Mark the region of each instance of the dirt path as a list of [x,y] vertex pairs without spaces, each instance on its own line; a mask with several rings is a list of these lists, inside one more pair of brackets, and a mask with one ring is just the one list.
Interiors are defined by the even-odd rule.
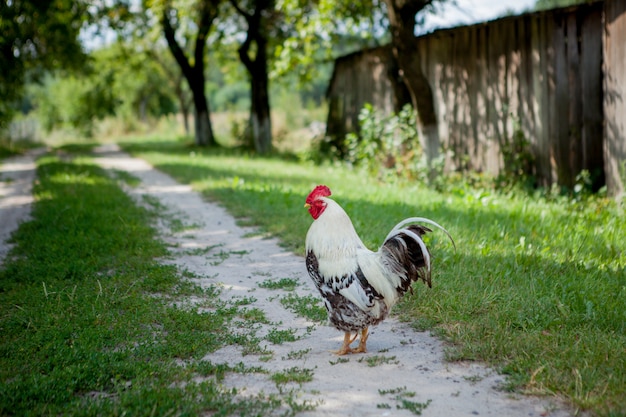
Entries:
[[[279,247],[277,240],[254,237],[253,229],[238,227],[233,218],[219,206],[205,201],[188,186],[178,184],[168,176],[155,170],[145,162],[122,153],[112,144],[97,149],[98,162],[104,167],[127,171],[141,180],[142,184],[128,192],[137,197],[148,195],[157,199],[179,218],[198,227],[169,237],[176,254],[171,262],[204,278],[196,280],[200,285],[209,286],[221,283],[224,288],[223,297],[246,297],[256,300],[249,306],[262,309],[271,323],[257,330],[259,337],[270,331],[281,330],[293,332],[297,341],[274,345],[266,341],[266,349],[273,352],[268,361],[268,355],[243,355],[239,348],[229,347],[208,355],[206,359],[214,363],[226,363],[234,366],[242,362],[249,367],[256,366],[268,370],[269,374],[251,373],[232,373],[225,378],[224,385],[237,388],[240,395],[278,392],[277,385],[268,378],[272,373],[297,367],[313,370],[313,380],[293,388],[299,391],[298,400],[309,400],[317,404],[315,411],[303,412],[300,416],[410,416],[416,413],[401,407],[412,404],[423,407],[422,416],[456,416],[566,416],[571,415],[553,400],[515,395],[498,390],[505,378],[476,363],[446,363],[443,359],[443,343],[427,334],[417,332],[391,318],[374,328],[368,341],[369,353],[362,355],[352,355],[341,361],[328,351],[338,348],[343,334],[328,326],[318,325],[296,316],[282,306],[278,299],[288,293],[281,290],[265,290],[258,284],[269,279],[294,278],[301,282],[295,291],[300,296],[316,294],[306,272],[303,259]],[[17,217],[5,218],[1,211],[2,218],[0,236],[7,237],[7,223]],[[0,177],[5,179],[7,169],[3,166]]]
[[33,198],[31,192],[36,173],[35,158],[44,152],[43,148],[29,152],[25,155],[11,158],[0,164],[0,266],[11,247],[7,242],[14,230],[17,229],[20,223],[28,219]]

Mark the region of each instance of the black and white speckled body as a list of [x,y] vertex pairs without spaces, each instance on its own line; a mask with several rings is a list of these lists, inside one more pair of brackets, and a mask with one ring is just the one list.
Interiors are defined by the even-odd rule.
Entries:
[[386,317],[389,311],[385,304],[382,301],[382,297],[366,280],[360,268],[352,276],[335,277],[334,282],[345,281],[347,286],[354,285],[361,286],[367,298],[367,305],[373,307],[375,303],[379,303],[381,308],[377,310],[378,314],[372,314],[370,309],[365,310],[333,288],[332,284],[328,285],[319,273],[318,260],[313,252],[309,251],[306,258],[307,269],[321,295],[328,313],[330,323],[339,330],[347,332],[355,332],[379,323]]

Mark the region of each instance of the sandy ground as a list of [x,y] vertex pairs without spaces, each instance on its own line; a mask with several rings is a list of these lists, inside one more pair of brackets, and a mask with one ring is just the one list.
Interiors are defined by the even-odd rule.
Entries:
[[30,151],[27,155],[10,158],[0,165],[0,266],[11,247],[7,242],[14,230],[17,229],[20,223],[28,219],[33,200],[31,192],[36,173],[35,158],[44,152],[44,149]]
[[[158,199],[168,210],[187,224],[196,225],[193,229],[165,237],[172,246],[175,256],[169,261],[200,276],[196,281],[202,286],[223,285],[223,297],[239,298],[246,297],[255,300],[250,306],[262,309],[272,324],[257,329],[259,337],[273,329],[294,331],[299,340],[277,345],[267,342],[266,348],[274,353],[270,359],[257,355],[243,355],[239,348],[230,346],[206,356],[213,363],[243,364],[264,368],[271,373],[295,367],[313,369],[313,381],[294,387],[298,392],[298,401],[308,400],[317,405],[314,411],[302,412],[299,416],[414,416],[409,410],[396,408],[401,404],[396,395],[383,392],[400,388],[416,396],[404,398],[415,403],[426,404],[421,414],[426,417],[475,416],[567,416],[571,413],[554,398],[539,398],[503,392],[500,388],[506,378],[478,363],[448,363],[443,360],[444,344],[426,332],[416,332],[403,323],[390,319],[373,328],[368,343],[368,353],[344,357],[348,361],[340,361],[330,351],[339,347],[343,334],[328,325],[318,325],[296,316],[282,306],[278,299],[287,292],[260,288],[258,284],[269,279],[294,278],[301,283],[295,291],[298,295],[317,295],[307,275],[303,258],[281,248],[276,240],[259,237],[253,229],[239,227],[231,216],[219,206],[204,200],[188,186],[179,184],[143,161],[121,153],[115,145],[105,145],[97,150],[98,161],[104,167],[127,171],[141,180],[142,185],[127,191],[139,200],[145,195]],[[7,253],[5,241],[20,222],[27,218],[30,201],[29,192],[34,176],[32,156],[11,159],[0,167],[0,258]],[[240,396],[279,392],[276,384],[269,379],[269,374],[251,373],[231,373],[223,382],[226,387],[237,387]],[[385,363],[369,367],[367,358],[385,358]],[[300,352],[297,359],[291,359],[289,353]]]

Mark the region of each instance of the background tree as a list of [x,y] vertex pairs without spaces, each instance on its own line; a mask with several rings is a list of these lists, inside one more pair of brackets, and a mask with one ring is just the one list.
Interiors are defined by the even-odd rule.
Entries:
[[113,81],[110,88],[115,96],[116,103],[115,114],[122,119],[127,130],[132,130],[138,122],[146,123],[150,120],[176,111],[175,97],[172,82],[169,81],[169,76],[154,57],[171,55],[165,46],[148,49],[144,43],[131,38],[121,39],[92,53],[94,61],[91,77],[98,78],[101,73],[111,73]]
[[286,33],[285,39],[276,48],[275,55],[274,76],[297,73],[304,82],[309,82],[320,64],[332,63],[335,58],[364,48],[378,46],[389,41],[385,4],[379,0],[367,0],[358,2],[327,0],[277,0],[276,8],[284,14],[283,20],[292,25]]
[[176,97],[178,105],[178,109],[182,117],[185,134],[189,136],[191,131],[189,125],[189,117],[193,109],[193,98],[180,68],[178,67],[171,54],[167,55],[158,50],[155,51],[148,49],[147,52],[152,59],[159,64],[162,70],[165,74],[168,82]]
[[48,131],[61,128],[74,128],[82,135],[89,137],[93,136],[94,122],[97,120],[113,114],[117,103],[113,91],[114,74],[108,71],[99,71],[96,76],[87,76],[79,74],[73,75],[56,76],[51,74],[46,75],[41,83],[33,84],[30,93],[37,109],[36,113],[42,128]]
[[0,75],[0,129],[5,128],[10,120],[16,108],[15,104],[23,94],[25,81],[41,78],[46,69],[61,68],[78,68],[86,59],[78,38],[80,31],[84,24],[92,19],[87,1],[55,0],[13,0],[0,2]]
[[[90,59],[80,73],[68,75],[63,71],[57,71],[46,76],[42,85],[31,85],[29,89],[30,97],[36,109],[35,113],[42,127],[46,130],[73,128],[88,137],[94,133],[95,121],[115,116],[117,127],[127,131],[135,130],[139,125],[176,111],[176,99],[167,75],[162,68],[151,56],[159,53],[157,47],[149,54],[142,50],[142,46],[131,41],[120,40],[90,53]],[[161,48],[161,55],[170,54],[166,48]]]
[[417,112],[417,120],[427,158],[430,162],[439,152],[439,137],[432,90],[426,77],[422,72],[417,40],[415,36],[415,30],[417,15],[434,4],[435,0],[385,0],[389,22],[389,27],[391,34],[391,41],[393,53],[401,73],[402,78],[410,94],[413,106]]
[[246,37],[238,50],[239,58],[249,73],[250,81],[250,110],[249,129],[256,151],[261,154],[269,152],[272,147],[272,130],[269,95],[268,54],[268,33],[272,24],[276,22],[278,12],[274,10],[275,2],[271,0],[242,1],[230,0],[230,2],[240,16],[244,18],[247,24]]
[[185,2],[195,26],[194,42],[193,57],[188,57],[177,39],[177,29],[181,29],[181,22],[185,16],[172,3],[168,1],[156,8],[160,16],[165,38],[171,52],[179,66],[187,82],[192,93],[195,110],[195,141],[198,146],[213,146],[217,144],[214,135],[210,117],[210,110],[205,91],[205,58],[208,35],[219,12],[220,0],[205,0],[191,3]]

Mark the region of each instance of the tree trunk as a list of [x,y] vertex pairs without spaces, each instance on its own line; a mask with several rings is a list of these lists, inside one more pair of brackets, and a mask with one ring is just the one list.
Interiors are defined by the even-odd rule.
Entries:
[[422,72],[420,56],[418,52],[417,42],[414,32],[416,14],[432,1],[386,0],[392,38],[392,49],[405,83],[411,96],[412,103],[417,112],[417,125],[419,129],[423,147],[428,161],[432,161],[439,154],[439,139],[437,117],[434,106],[433,93],[428,81]]
[[251,79],[251,96],[250,119],[250,130],[255,148],[258,153],[263,154],[271,151],[272,145],[272,133],[269,94],[269,80],[267,70],[267,62],[265,50],[265,42],[259,42],[257,39],[257,56],[255,60],[250,62],[250,67],[247,66]]
[[214,19],[217,15],[217,7],[210,2],[204,2],[204,6],[200,12],[199,19],[197,23],[198,29],[194,50],[194,65],[190,64],[189,60],[175,38],[175,31],[170,21],[169,17],[170,9],[165,9],[163,13],[162,20],[165,35],[169,48],[181,69],[192,93],[195,110],[195,141],[198,146],[213,146],[217,144],[215,140],[209,115],[210,111],[205,92],[204,61],[204,51],[206,43],[207,35]]
[[[255,10],[253,14],[249,14],[239,6],[235,0],[231,0],[231,3],[246,20],[248,24],[247,37],[238,50],[240,59],[246,68],[250,76],[251,90],[251,100],[249,125],[252,138],[256,151],[261,154],[270,152],[272,148],[271,110],[269,99],[269,79],[267,67],[267,40],[262,32],[262,13],[266,10],[271,8],[271,0],[262,0],[255,3]],[[256,55],[254,59],[250,58],[249,51],[253,41],[256,45]]]
[[179,98],[181,109],[181,113],[183,120],[184,131],[186,136],[189,136],[190,132],[189,121],[189,110],[186,102],[184,97],[180,97],[182,98]]
[[194,94],[195,118],[194,116],[195,124],[195,143],[199,146],[212,146],[216,145],[213,133],[211,122],[209,116],[209,110],[207,101],[203,93],[202,96]]
[[191,101],[193,97],[189,97],[184,87],[183,83],[186,81],[182,72],[174,74],[170,73],[167,69],[167,67],[163,66],[166,71],[171,78],[173,83],[175,93],[178,100],[181,114],[183,120],[183,124],[185,136],[189,136],[190,134],[189,118],[191,107]]
[[262,154],[270,152],[272,148],[272,130],[270,110],[267,87],[257,86],[253,81],[252,86],[252,101],[250,115],[250,127],[256,151]]
[[185,135],[189,136],[190,132],[189,121],[189,116],[191,103],[182,85],[183,79],[179,75],[176,79],[174,90],[175,88],[175,93],[179,102],[180,111],[182,116]]

